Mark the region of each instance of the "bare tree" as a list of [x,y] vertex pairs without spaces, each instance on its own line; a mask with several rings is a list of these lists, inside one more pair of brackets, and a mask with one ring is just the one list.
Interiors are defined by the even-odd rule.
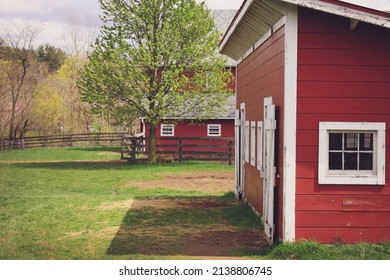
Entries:
[[15,138],[24,134],[28,126],[32,101],[37,87],[47,74],[47,70],[36,60],[33,44],[37,36],[44,29],[43,25],[34,25],[26,24],[22,26],[14,25],[14,30],[5,29],[4,41],[8,46],[8,54],[3,58],[5,78],[2,81],[3,93],[9,100],[9,130],[8,134],[9,138]]
[[90,52],[92,44],[96,37],[98,29],[98,23],[90,17],[87,16],[86,18],[82,20],[74,15],[68,16],[67,24],[65,28],[65,33],[63,37],[64,44],[63,48],[69,56],[86,56]]

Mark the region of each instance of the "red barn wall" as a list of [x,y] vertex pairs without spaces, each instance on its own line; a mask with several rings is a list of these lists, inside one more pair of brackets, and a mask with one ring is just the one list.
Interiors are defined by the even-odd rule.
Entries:
[[[283,163],[281,147],[283,146],[282,140],[283,114],[284,72],[284,33],[285,35],[284,26],[276,32],[262,45],[258,48],[242,62],[238,65],[237,92],[237,108],[239,108],[241,103],[245,103],[246,115],[245,117],[247,121],[263,121],[263,98],[272,96],[277,112],[277,137],[279,140],[277,144],[276,154],[278,158],[275,162]],[[258,213],[262,214],[263,210],[263,180],[260,176],[259,171],[249,163],[245,163],[245,175],[244,198],[255,208]],[[282,231],[282,203],[278,203],[276,211],[278,215],[276,233],[280,235]],[[277,168],[277,172],[281,177],[275,182],[278,187],[278,200],[282,202],[282,189],[281,182],[283,182],[281,164]]]
[[[386,186],[318,185],[318,127],[320,121],[355,122],[387,122],[386,138],[390,140],[390,29],[359,22],[355,30],[350,30],[350,20],[337,16],[300,8],[298,27],[298,60],[297,149],[296,194],[296,239],[314,239],[324,243],[341,242],[355,242],[362,241],[373,242],[390,241],[390,141],[387,141],[386,154]],[[356,207],[348,207],[351,201],[359,205]]]
[[[217,120],[208,120],[197,123],[186,122],[182,122],[175,124],[174,133],[174,137],[207,137],[207,124],[221,124],[221,137],[234,137],[234,119],[219,119]],[[158,123],[156,137],[161,137],[161,125]],[[145,136],[149,138],[148,124],[146,124],[145,129]],[[163,123],[166,124],[171,124],[170,120]],[[168,135],[164,137],[169,137]],[[212,137],[217,137],[216,135]]]

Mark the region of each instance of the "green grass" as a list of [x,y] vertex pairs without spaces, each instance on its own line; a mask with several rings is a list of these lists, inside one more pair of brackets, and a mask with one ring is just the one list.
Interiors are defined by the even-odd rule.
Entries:
[[302,241],[294,244],[283,244],[275,246],[263,254],[268,258],[273,259],[289,260],[287,259],[304,260],[390,260],[390,243],[375,244],[367,243],[361,243],[349,245],[350,244],[321,244],[311,241]]
[[[212,231],[218,226],[246,231],[259,228],[260,220],[246,204],[234,204],[235,200],[233,193],[211,193],[196,191],[180,191],[172,189],[137,188],[132,182],[157,180],[164,173],[207,171],[233,171],[233,167],[217,163],[191,162],[149,165],[118,162],[119,157],[118,148],[81,147],[81,148],[32,149],[23,151],[6,151],[0,153],[0,259],[155,259],[184,258],[182,240],[193,242],[206,242],[207,238],[199,241],[199,236],[188,234],[199,229],[203,229],[202,235]],[[262,259],[297,259],[303,260],[312,259],[343,260],[390,259],[390,243],[347,245],[343,244],[327,245],[306,241],[293,244],[282,244],[267,248],[251,249],[233,252],[237,256],[245,256]],[[209,208],[205,207],[153,208],[132,208],[125,203],[140,201],[161,199],[162,204],[176,202],[184,204],[190,202],[201,203],[229,203],[227,207]],[[171,248],[164,247],[169,240]]]
[[73,148],[38,148],[32,149],[20,150],[0,151],[0,161],[47,161],[60,160],[64,161],[81,160],[116,160],[120,159],[120,147],[77,147]]
[[[106,210],[102,206],[133,199],[140,200],[160,198],[189,199],[207,197],[222,201],[234,201],[234,197],[230,194],[223,193],[211,196],[207,193],[192,191],[181,191],[165,189],[142,189],[132,186],[132,181],[148,181],[156,180],[160,174],[166,173],[214,170],[233,170],[232,166],[216,163],[191,162],[153,165],[120,163],[110,161],[119,159],[120,155],[111,148],[82,148],[34,149],[22,151],[8,151],[0,153],[0,259],[111,259],[152,258],[154,257],[131,254],[115,255],[106,254],[116,232],[128,214],[128,209],[121,207]],[[211,214],[205,211],[191,212],[191,219],[202,221]],[[159,220],[164,223],[170,223],[172,219],[180,220],[185,210],[178,213],[170,213],[170,220]],[[137,221],[147,221],[153,212],[137,213]],[[227,210],[239,214],[243,211],[242,207],[234,207]],[[218,218],[222,220],[232,213],[217,213]],[[258,227],[258,222],[242,222],[243,228],[248,227],[248,223]],[[75,162],[75,160],[92,160],[101,162]]]

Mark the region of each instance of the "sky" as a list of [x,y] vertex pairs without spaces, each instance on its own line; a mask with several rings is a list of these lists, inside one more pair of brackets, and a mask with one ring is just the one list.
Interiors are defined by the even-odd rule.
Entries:
[[[87,32],[92,29],[96,29],[100,22],[99,15],[101,13],[98,0],[0,0],[0,36],[4,36],[4,30],[9,30],[15,33],[15,25],[20,27],[26,24],[32,26],[43,25],[43,29],[35,40],[35,44],[38,45],[45,43],[49,43],[58,47],[63,47],[66,43],[69,33],[70,26],[78,26],[80,30]],[[205,0],[210,9],[231,9],[238,10],[244,0]],[[348,2],[380,10],[390,11],[390,0],[344,0],[344,2]]]

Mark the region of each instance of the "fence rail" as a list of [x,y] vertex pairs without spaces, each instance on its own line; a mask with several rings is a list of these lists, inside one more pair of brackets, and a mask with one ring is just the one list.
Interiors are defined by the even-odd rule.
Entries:
[[[189,160],[220,161],[227,161],[231,165],[234,160],[234,147],[235,149],[234,138],[193,137],[164,137],[156,139],[156,153],[160,160],[178,160],[179,162]],[[148,138],[142,137],[123,137],[121,145],[121,159],[125,159],[131,161],[143,161],[147,160]]]
[[18,149],[54,147],[71,147],[77,145],[86,145],[109,146],[117,146],[121,145],[122,139],[125,136],[129,134],[125,133],[86,133],[84,134],[71,134],[61,135],[39,136],[26,137],[14,139],[0,139],[0,150],[5,150]]

